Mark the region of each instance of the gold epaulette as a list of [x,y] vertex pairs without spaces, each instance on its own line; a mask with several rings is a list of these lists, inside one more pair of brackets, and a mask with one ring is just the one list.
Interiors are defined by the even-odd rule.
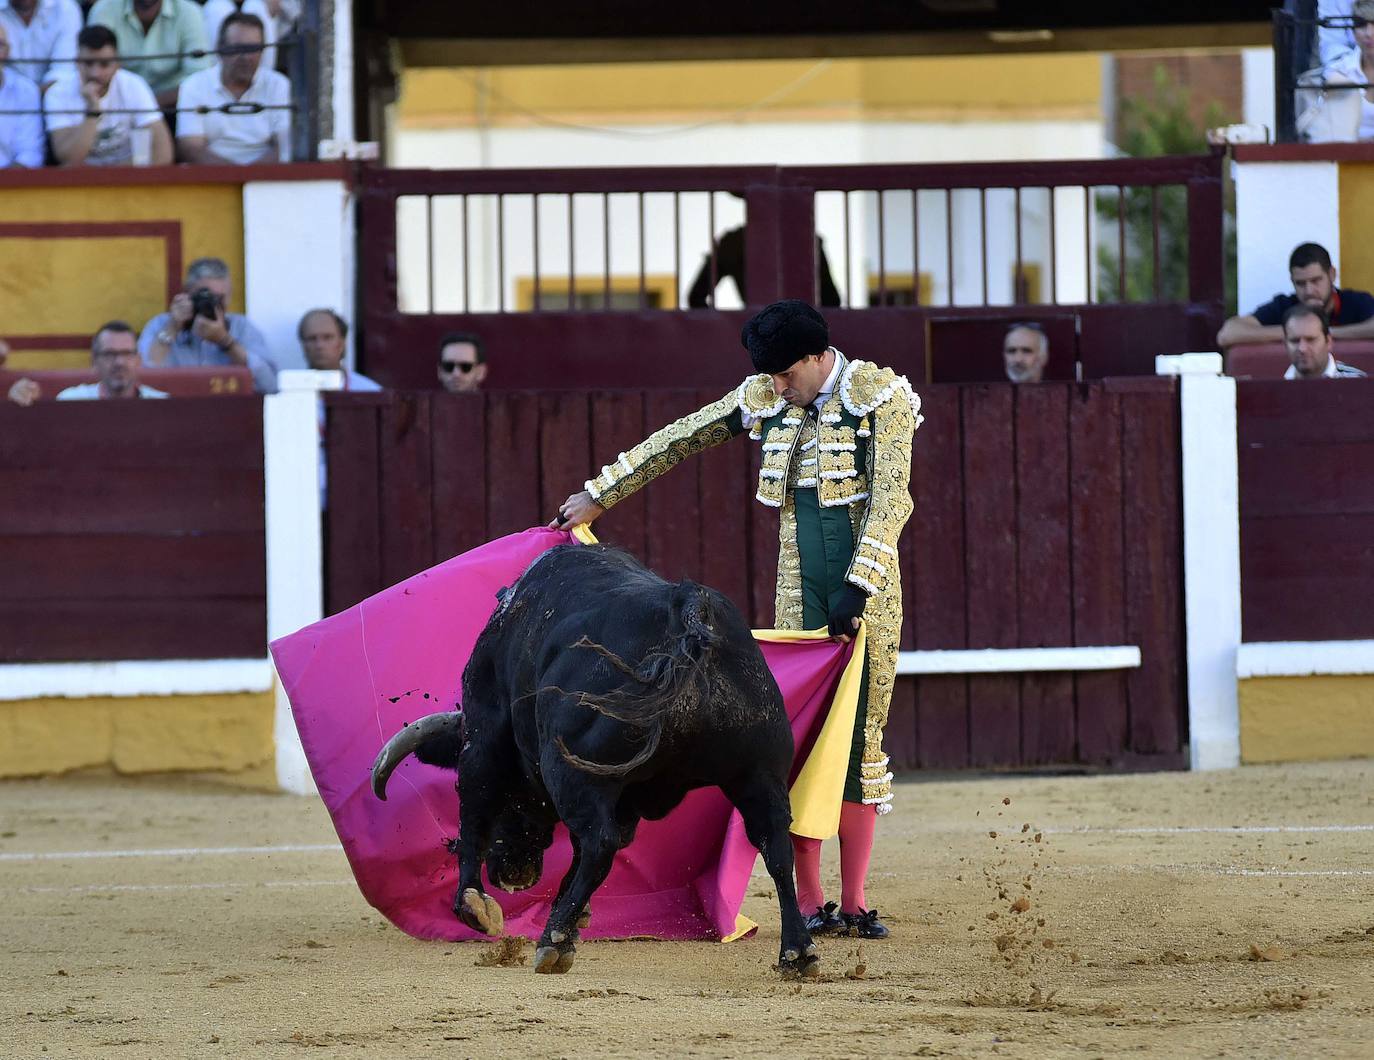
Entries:
[[847,365],[841,374],[837,388],[845,408],[853,415],[863,418],[898,395],[910,404],[916,428],[922,423],[920,399],[905,376],[898,375],[890,368],[880,367],[870,362],[855,359]]

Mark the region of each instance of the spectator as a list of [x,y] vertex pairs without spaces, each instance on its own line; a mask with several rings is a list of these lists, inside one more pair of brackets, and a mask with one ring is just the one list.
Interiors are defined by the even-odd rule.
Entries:
[[60,391],[55,400],[165,398],[169,396],[165,392],[139,383],[138,376],[140,363],[135,332],[126,322],[115,320],[107,323],[98,330],[92,341],[92,362],[98,377],[98,382],[75,385]]
[[1355,0],[1352,13],[1354,47],[1340,52],[1320,67],[1300,75],[1295,95],[1296,127],[1300,139],[1309,142],[1336,142],[1374,139],[1374,106],[1363,86],[1374,83],[1374,0]]
[[1317,31],[1318,63],[1323,66],[1328,65],[1340,55],[1356,46],[1352,27],[1347,24],[1352,15],[1353,0],[1318,0],[1317,11],[1319,20],[1339,20],[1340,24],[1333,26],[1319,25]]
[[45,91],[57,77],[71,72],[52,60],[70,60],[75,54],[77,36],[83,25],[82,11],[75,0],[10,0],[0,3],[0,26],[8,31],[10,46],[10,71],[24,76]]
[[256,390],[264,394],[277,390],[277,368],[268,351],[263,335],[245,316],[225,311],[232,289],[228,265],[219,258],[208,257],[194,260],[188,269],[184,291],[174,297],[168,311],[155,317],[146,324],[139,341],[139,351],[145,363],[154,366],[188,367],[226,365],[244,365],[250,369]]
[[[11,385],[7,394],[7,399],[21,406],[31,405],[40,395],[40,389],[35,381],[25,378],[20,378]],[[0,367],[2,367],[7,359],[9,351],[9,344],[0,338]]]
[[348,326],[341,316],[330,309],[320,308],[307,311],[298,325],[298,336],[307,365],[314,370],[336,370],[344,373],[344,391],[373,392],[384,389],[377,383],[361,373],[349,371],[344,362]]
[[1357,339],[1374,338],[1374,296],[1358,290],[1335,287],[1336,271],[1326,250],[1316,243],[1303,243],[1290,256],[1289,269],[1295,295],[1277,295],[1269,302],[1256,308],[1252,314],[1228,318],[1216,338],[1222,351],[1239,344],[1283,341],[1285,337],[1281,326],[1285,311],[1299,303],[1320,309],[1333,326],[1332,333],[1336,338]]
[[[0,168],[16,167],[39,168],[44,164],[45,145],[43,135],[40,91],[35,84],[6,65],[6,61],[11,51],[6,24],[0,19]],[[7,9],[0,9],[1,16]]]
[[269,4],[263,0],[207,0],[201,8],[206,40],[215,44],[216,49],[221,48],[220,39],[221,28],[226,18],[236,13],[254,15],[263,22],[265,46],[262,52],[264,69],[275,70],[277,66],[277,50],[275,45],[279,35],[276,21],[272,16]]
[[451,393],[474,393],[480,390],[486,376],[487,369],[481,338],[471,333],[451,333],[441,338],[438,368],[438,377],[443,389]]
[[[141,75],[149,83],[161,108],[171,109],[177,106],[179,86],[188,76],[211,65],[200,8],[191,0],[98,0],[89,13],[88,25],[102,25],[111,29],[117,39],[119,53],[129,60],[131,69]],[[169,56],[164,58],[140,60],[145,56]]]
[[1319,308],[1305,304],[1291,306],[1284,314],[1282,328],[1291,363],[1285,374],[1284,379],[1349,378],[1366,377],[1365,372],[1336,360],[1332,353],[1333,345],[1331,328],[1324,312]]
[[154,164],[163,165],[172,163],[171,137],[148,84],[135,73],[121,69],[114,36],[105,26],[87,26],[78,37],[76,77],[62,77],[43,98],[46,122],[55,156],[62,165],[122,165],[134,162],[134,135],[149,137],[148,159]]
[[[262,65],[264,32],[261,20],[252,14],[235,14],[224,19],[217,43],[222,52],[219,64],[188,77],[183,83],[180,100],[182,112],[177,128],[177,145],[183,159],[194,164],[263,164],[290,160],[290,84],[285,76]],[[255,114],[222,112],[219,108],[236,103],[256,103],[272,108]],[[199,114],[189,108],[212,107],[211,113]]]
[[1044,369],[1048,360],[1049,340],[1041,325],[1034,322],[1025,322],[1013,325],[1005,334],[1003,345],[1004,366],[1008,380],[1014,383],[1037,383],[1042,381]]
[[[715,245],[715,270],[716,284],[728,277],[733,281],[742,302],[748,304],[745,251],[746,233],[745,225],[723,233]],[[842,303],[835,285],[821,239],[816,236],[816,263],[819,286],[820,306],[837,307]],[[709,254],[689,288],[687,300],[689,308],[703,308],[714,304],[714,288],[711,283],[712,262]]]

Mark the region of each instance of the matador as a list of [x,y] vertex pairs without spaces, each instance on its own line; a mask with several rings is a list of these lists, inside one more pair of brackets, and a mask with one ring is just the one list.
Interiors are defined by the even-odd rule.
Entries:
[[900,533],[912,510],[909,485],[913,435],[921,420],[919,399],[906,378],[869,362],[848,359],[830,344],[827,322],[815,308],[797,299],[771,304],[748,321],[741,336],[756,372],[719,400],[660,429],[609,464],[560,507],[560,523],[588,523],[689,456],[746,432],[763,450],[756,500],[780,511],[775,626],[780,629],[827,629],[833,638],[848,640],[859,628],[860,615],[867,624],[865,666],[839,822],[842,886],[841,903],[825,902],[820,877],[821,839],[793,835],[799,902],[812,932],[884,939],[890,931],[867,905],[864,889],[877,818],[891,810],[892,776],[881,742],[895,680],[902,605],[897,546]]

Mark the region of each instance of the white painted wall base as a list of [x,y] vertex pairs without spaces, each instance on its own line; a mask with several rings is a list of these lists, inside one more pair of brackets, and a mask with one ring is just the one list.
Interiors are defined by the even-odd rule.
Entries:
[[1232,768],[1240,763],[1239,709],[1236,669],[1241,630],[1236,397],[1235,380],[1221,375],[1220,354],[1185,354],[1156,358],[1157,375],[1180,375],[1183,492],[1184,568],[1190,759],[1193,769]]
[[267,691],[273,685],[273,670],[270,659],[241,659],[112,661],[100,662],[22,663],[0,665],[0,701],[46,698],[124,697],[246,693]]
[[935,674],[973,674],[1107,670],[1138,668],[1141,664],[1141,652],[1137,646],[1086,646],[1038,648],[905,651],[898,654],[897,671],[898,675]]
[[1240,645],[1237,659],[1236,676],[1241,679],[1259,677],[1374,674],[1374,640],[1351,640],[1345,641],[1293,642],[1254,642]]

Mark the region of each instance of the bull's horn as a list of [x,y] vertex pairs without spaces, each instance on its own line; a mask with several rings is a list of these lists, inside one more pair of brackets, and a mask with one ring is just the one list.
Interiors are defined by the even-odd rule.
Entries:
[[453,736],[461,731],[462,717],[458,712],[440,712],[423,717],[405,726],[394,735],[380,751],[371,770],[372,789],[379,799],[385,801],[387,783],[392,772],[404,759],[413,753],[425,742],[436,737]]

